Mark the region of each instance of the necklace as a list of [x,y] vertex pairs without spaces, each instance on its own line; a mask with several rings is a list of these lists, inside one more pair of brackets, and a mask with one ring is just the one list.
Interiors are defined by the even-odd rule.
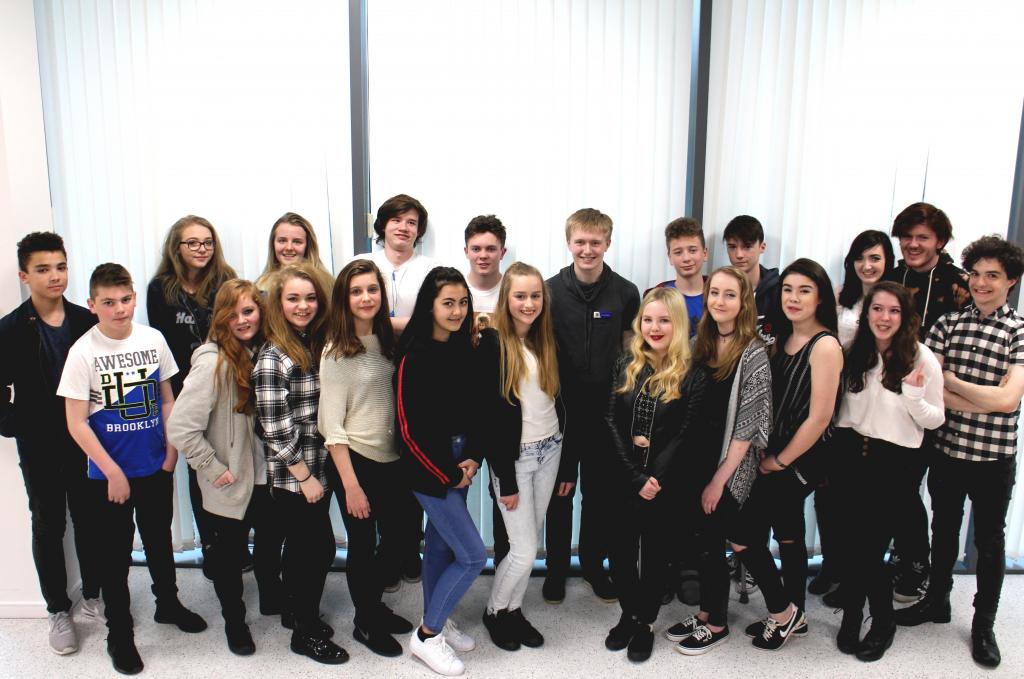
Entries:
[[736,330],[734,328],[734,330],[728,333],[722,333],[720,330],[718,335],[720,339],[724,339],[730,337],[735,334]]

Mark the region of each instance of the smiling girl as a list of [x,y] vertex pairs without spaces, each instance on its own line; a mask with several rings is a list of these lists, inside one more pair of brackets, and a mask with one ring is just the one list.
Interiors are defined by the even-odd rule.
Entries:
[[618,624],[610,630],[604,642],[607,649],[617,651],[628,647],[628,659],[638,663],[649,659],[653,646],[653,629],[668,576],[668,562],[678,525],[674,518],[684,483],[680,469],[688,437],[694,436],[707,385],[707,371],[693,364],[688,337],[688,317],[683,295],[673,288],[656,288],[648,292],[633,323],[634,335],[628,351],[618,360],[605,420],[614,444],[615,496],[605,499],[619,508],[619,525],[606,527],[613,537],[610,563],[622,613]]
[[268,248],[267,262],[263,272],[256,281],[256,287],[266,293],[272,285],[271,276],[283,267],[293,264],[305,263],[312,267],[320,279],[321,286],[329,294],[334,282],[334,278],[321,259],[315,232],[310,222],[299,214],[292,212],[287,212],[275,222],[270,233]]
[[411,492],[400,481],[394,435],[394,393],[392,389],[394,341],[383,277],[371,260],[356,259],[343,268],[334,287],[325,351],[320,363],[321,389],[318,416],[319,428],[330,454],[329,480],[337,495],[348,537],[346,578],[355,609],[354,638],[377,654],[390,657],[401,655],[402,647],[391,635],[411,632],[411,623],[391,612],[381,601],[384,584],[381,575],[395,558],[384,550],[377,555],[377,536],[394,534],[397,510],[407,505],[398,498]]
[[316,425],[320,393],[319,364],[323,347],[326,318],[325,293],[316,270],[306,263],[285,266],[273,279],[266,306],[265,332],[267,341],[256,358],[252,378],[257,414],[257,432],[267,447],[268,478],[271,483],[274,503],[285,531],[283,574],[289,609],[282,614],[282,622],[290,617],[294,628],[290,649],[322,663],[337,664],[348,660],[346,651],[330,641],[333,631],[319,619],[319,606],[327,573],[335,552],[335,541],[329,515],[329,495],[325,494],[327,483],[327,451]]
[[242,577],[243,555],[248,553],[248,534],[254,523],[257,537],[255,573],[260,588],[261,606],[265,596],[276,594],[279,560],[260,549],[266,523],[259,519],[268,516],[269,494],[267,490],[266,460],[253,429],[254,400],[251,387],[252,356],[263,340],[261,330],[263,298],[251,282],[233,279],[222,285],[214,303],[210,340],[197,349],[192,357],[192,368],[168,421],[168,437],[199,476],[203,502],[212,529],[211,540],[205,555],[225,622],[225,631],[229,649],[238,655],[251,655],[256,649],[245,619]]
[[479,423],[474,399],[478,389],[473,373],[472,327],[474,311],[465,278],[456,268],[436,267],[428,273],[420,288],[410,320],[402,335],[397,355],[396,388],[397,421],[402,443],[400,453],[415,495],[428,519],[425,533],[422,574],[424,613],[422,624],[410,637],[410,652],[440,675],[459,676],[466,670],[456,651],[470,651],[476,642],[457,628],[450,616],[486,563],[486,550],[466,505],[466,493],[482,461],[478,436],[470,436],[470,429]]
[[482,330],[478,358],[483,383],[480,419],[487,423],[485,446],[494,492],[509,539],[510,551],[497,567],[484,622],[496,646],[506,650],[517,650],[520,646],[541,647],[545,638],[523,617],[522,606],[539,543],[539,535],[560,469],[565,412],[559,393],[559,380],[555,341],[551,322],[550,293],[538,269],[517,261],[504,273],[492,327]]

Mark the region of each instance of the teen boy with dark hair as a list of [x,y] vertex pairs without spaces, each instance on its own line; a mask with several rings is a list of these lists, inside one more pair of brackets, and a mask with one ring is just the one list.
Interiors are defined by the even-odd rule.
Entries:
[[547,281],[552,294],[552,317],[558,349],[561,388],[574,436],[566,439],[555,490],[547,513],[546,540],[548,573],[541,593],[552,604],[563,600],[570,559],[573,491],[579,462],[582,498],[579,555],[583,576],[599,598],[612,602],[618,598],[602,564],[609,551],[609,533],[615,529],[616,508],[608,506],[613,473],[610,436],[603,422],[615,362],[631,335],[632,323],[640,307],[638,287],[611,270],[603,258],[611,243],[612,219],[598,210],[587,208],[573,213],[566,222],[566,241],[574,262]]
[[977,663],[995,668],[1002,660],[993,630],[1005,568],[1005,519],[1016,476],[1017,425],[1024,388],[1024,319],[1007,303],[1009,291],[1019,282],[1024,266],[1024,250],[996,236],[986,236],[969,245],[963,253],[973,304],[962,310],[952,311],[937,319],[925,343],[936,355],[944,369],[946,421],[937,431],[928,480],[932,504],[932,576],[925,596],[915,605],[895,612],[896,624],[913,626],[926,622],[949,622],[951,618],[950,592],[953,584],[952,572],[959,553],[959,537],[966,497],[972,501],[973,538],[978,554],[972,635],[972,655]]
[[134,643],[128,579],[136,521],[142,539],[156,599],[155,622],[175,624],[184,632],[199,632],[207,628],[204,619],[184,607],[178,600],[170,530],[173,508],[173,472],[178,452],[165,441],[165,423],[174,402],[170,379],[178,370],[162,333],[132,321],[137,299],[129,273],[119,264],[102,264],[95,269],[90,279],[89,309],[98,317],[98,323],[71,346],[57,392],[65,398],[68,431],[89,458],[89,483],[102,538],[103,572],[102,587],[108,627],[107,649],[116,670],[129,675],[142,671],[143,664]]
[[762,334],[769,336],[774,335],[775,327],[782,315],[779,293],[779,272],[777,268],[769,269],[760,264],[760,259],[766,248],[763,227],[757,219],[748,215],[739,215],[731,220],[724,229],[723,238],[731,264],[741,270],[747,277],[754,291],[755,301],[758,311],[758,326]]
[[[952,238],[952,226],[947,214],[931,204],[920,202],[908,206],[895,217],[891,233],[898,238],[903,259],[885,278],[904,285],[910,292],[921,321],[919,336],[923,342],[938,318],[949,312],[962,309],[971,301],[967,273],[956,265],[944,248]],[[924,505],[917,494],[896,515],[895,557],[892,562],[896,567],[894,590],[894,598],[903,603],[917,601],[928,579],[929,567],[928,520]],[[917,486],[921,484],[927,469],[928,453],[932,447],[930,440],[933,434],[928,432],[922,447],[916,470]]]
[[703,310],[703,293],[705,280],[702,271],[708,255],[704,234],[700,225],[694,218],[682,217],[669,222],[664,231],[669,262],[677,272],[675,278],[660,283],[655,287],[670,287],[678,289],[683,295],[689,318],[689,337],[695,336]]
[[18,244],[19,280],[27,286],[31,297],[0,321],[0,343],[8,354],[8,360],[0,362],[0,384],[5,392],[0,400],[0,431],[4,436],[15,437],[32,520],[32,551],[40,586],[49,616],[49,640],[52,650],[61,655],[77,651],[77,635],[70,613],[72,603],[68,596],[63,540],[68,510],[73,521],[75,544],[82,580],[82,615],[104,621],[100,596],[100,575],[95,531],[96,523],[87,491],[85,457],[68,432],[62,398],[57,395],[57,385],[71,345],[95,324],[95,318],[84,308],[67,301],[63,296],[68,284],[67,256],[61,236],[50,232],[34,232],[24,237]]
[[478,315],[492,313],[496,307],[502,276],[499,263],[506,253],[506,230],[500,219],[493,215],[480,215],[471,220],[465,230],[465,246],[464,251],[470,265],[467,281],[473,301],[474,312]]

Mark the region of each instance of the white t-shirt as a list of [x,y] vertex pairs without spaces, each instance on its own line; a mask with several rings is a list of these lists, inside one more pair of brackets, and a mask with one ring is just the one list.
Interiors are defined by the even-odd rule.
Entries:
[[[133,323],[131,335],[123,340],[110,339],[95,325],[70,348],[57,392],[62,397],[89,401],[89,424],[105,450],[130,479],[154,474],[162,465],[166,454],[160,392],[160,383],[177,374],[178,368],[162,333],[148,326]],[[88,466],[88,477],[94,479],[106,478],[91,459]]]
[[382,273],[385,281],[389,306],[392,317],[411,317],[419,290],[427,274],[438,265],[432,258],[416,253],[402,265],[396,269],[387,258],[383,249],[372,252],[368,255],[360,255],[356,258],[368,258],[376,264]]
[[528,443],[542,440],[556,434],[559,426],[554,400],[541,389],[539,383],[537,358],[523,342],[522,346],[527,368],[526,376],[521,380],[519,387],[522,416],[522,424],[521,443]]
[[495,311],[501,285],[501,277],[498,282],[493,288],[485,290],[475,288],[470,282],[467,274],[467,285],[471,294],[474,313],[492,313]]

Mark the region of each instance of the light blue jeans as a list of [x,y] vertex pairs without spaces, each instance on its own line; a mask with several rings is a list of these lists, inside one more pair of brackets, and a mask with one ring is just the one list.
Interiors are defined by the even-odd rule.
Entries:
[[[561,453],[562,434],[556,434],[545,439],[520,445],[520,457],[515,464],[515,474],[518,487],[518,503],[516,509],[510,511],[499,502],[499,507],[509,539],[510,551],[497,567],[487,610],[493,613],[505,609],[513,610],[521,608],[539,545],[539,535],[557,479]],[[492,470],[491,477],[496,498],[502,495],[499,480]]]

